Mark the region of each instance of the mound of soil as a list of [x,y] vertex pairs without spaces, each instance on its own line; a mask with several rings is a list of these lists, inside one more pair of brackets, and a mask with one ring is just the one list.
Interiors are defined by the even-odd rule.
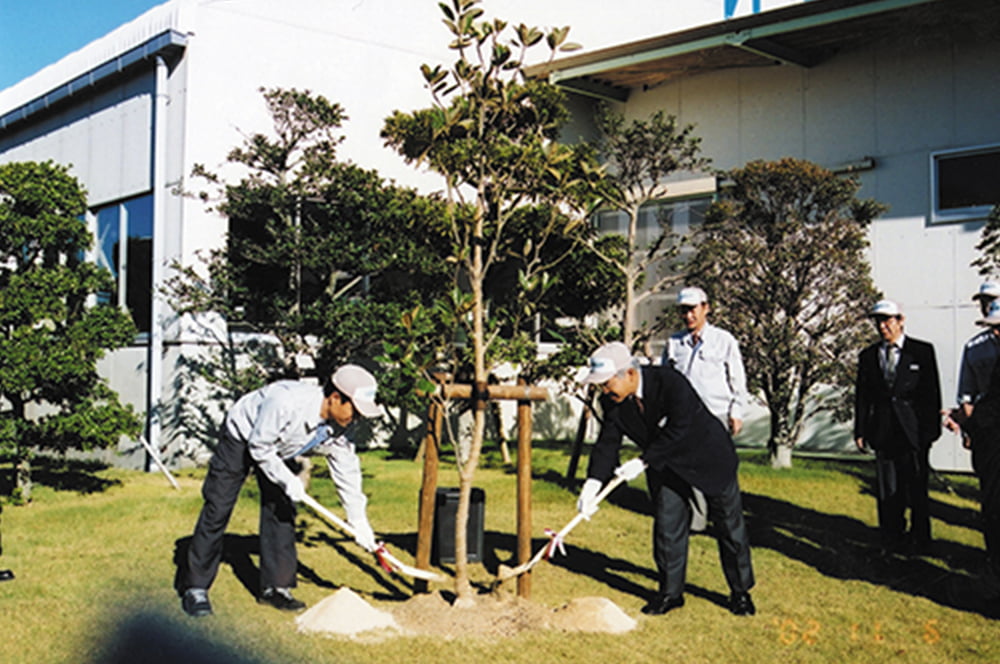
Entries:
[[577,598],[554,610],[543,607],[518,597],[495,594],[478,595],[467,605],[456,607],[444,593],[420,594],[390,607],[388,611],[376,609],[351,590],[344,588],[320,602],[297,618],[298,630],[356,637],[364,633],[366,638],[388,638],[404,634],[433,636],[446,639],[467,638],[495,639],[509,637],[530,630],[551,629],[570,632],[590,632],[623,633],[635,628],[636,622],[608,599],[599,597]]

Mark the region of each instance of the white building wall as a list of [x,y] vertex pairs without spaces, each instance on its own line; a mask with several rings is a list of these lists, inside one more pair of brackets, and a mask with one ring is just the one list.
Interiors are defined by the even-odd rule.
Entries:
[[[891,208],[872,225],[870,255],[876,287],[903,305],[907,316],[906,333],[931,341],[936,347],[944,404],[954,403],[962,343],[977,331],[973,321],[980,315],[971,297],[982,280],[970,266],[983,222],[978,220],[946,224],[931,224],[931,151],[1000,143],[1000,43],[986,35],[960,35],[955,41],[944,34],[910,35],[839,55],[811,70],[788,66],[721,71],[691,77],[643,92],[637,90],[623,107],[627,117],[645,117],[659,108],[678,116],[681,122],[696,124],[696,134],[703,138],[703,151],[719,169],[738,167],[753,159],[775,160],[790,155],[832,167],[873,156],[876,168],[857,174],[863,186],[858,195],[885,202]],[[969,455],[947,431],[932,450],[932,462],[937,468],[971,469]],[[805,443],[826,441],[832,435],[829,425],[807,432]],[[842,426],[832,432],[845,448],[851,444],[849,428]]]

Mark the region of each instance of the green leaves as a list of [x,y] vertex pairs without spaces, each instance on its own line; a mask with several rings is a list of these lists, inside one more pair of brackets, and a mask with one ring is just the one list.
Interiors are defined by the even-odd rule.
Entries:
[[868,340],[870,329],[864,313],[877,296],[865,256],[867,224],[885,208],[879,202],[855,199],[858,182],[840,177],[812,163],[788,158],[772,162],[755,161],[724,174],[732,186],[724,189],[725,197],[710,208],[689,268],[689,281],[703,286],[709,294],[717,320],[740,339],[751,390],[762,395],[772,415],[771,445],[794,443],[806,419],[825,411],[840,419],[850,415],[850,392],[857,353]]
[[[24,459],[36,445],[60,450],[104,447],[115,444],[121,435],[136,435],[141,422],[132,410],[121,405],[97,374],[96,363],[107,351],[131,343],[136,331],[127,313],[110,306],[86,307],[88,297],[109,286],[110,274],[79,259],[92,240],[80,218],[86,211],[85,193],[66,168],[46,161],[0,164],[0,398],[10,406],[0,415],[0,450]],[[29,404],[48,414],[27,417]]]

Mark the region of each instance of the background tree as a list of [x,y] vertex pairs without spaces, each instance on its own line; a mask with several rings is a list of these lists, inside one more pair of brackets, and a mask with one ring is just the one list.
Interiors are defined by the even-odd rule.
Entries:
[[[245,166],[247,174],[236,183],[223,184],[218,176],[199,166],[195,172],[220,190],[202,197],[228,218],[227,246],[205,256],[206,265],[182,267],[167,286],[172,304],[180,314],[218,314],[227,324],[214,326],[221,350],[207,361],[193,364],[194,373],[215,384],[217,398],[224,402],[275,377],[298,375],[297,357],[312,357],[320,374],[351,358],[373,358],[396,332],[402,314],[448,291],[451,274],[438,247],[447,243],[441,203],[384,181],[376,173],[336,159],[339,129],[346,117],[340,105],[304,90],[262,90],[273,123],[271,134],[253,133],[228,155],[228,161]],[[399,386],[398,377],[380,376],[380,398],[395,403],[415,398]],[[247,352],[247,333],[234,337],[234,331],[257,333],[249,339],[276,338],[281,344],[258,344],[250,362],[237,360]],[[198,429],[197,422],[214,421],[215,414],[192,413],[174,415],[188,427]]]
[[870,341],[871,331],[865,314],[877,296],[865,256],[867,225],[885,206],[855,197],[860,184],[805,161],[788,158],[773,162],[756,161],[728,172],[721,200],[710,208],[688,268],[688,281],[701,285],[709,294],[717,320],[738,338],[746,365],[750,392],[761,396],[770,413],[769,449],[774,467],[790,467],[792,449],[808,419],[824,411],[843,421],[851,417],[851,393],[858,351]]
[[980,233],[980,239],[975,248],[981,253],[970,265],[977,268],[980,275],[986,277],[994,276],[1000,273],[1000,202],[992,208]]
[[657,111],[647,120],[633,120],[627,123],[623,116],[602,105],[597,113],[597,125],[600,131],[599,149],[608,176],[603,191],[603,209],[621,211],[627,216],[628,222],[623,251],[619,244],[591,242],[591,250],[612,268],[623,287],[624,297],[621,306],[621,339],[630,347],[647,342],[658,330],[654,327],[644,328],[637,323],[637,308],[642,301],[664,290],[681,278],[673,269],[669,261],[677,255],[681,239],[671,231],[669,219],[659,218],[660,232],[645,246],[640,245],[639,236],[640,211],[645,206],[666,197],[670,188],[666,178],[677,172],[704,170],[710,161],[699,156],[701,139],[693,135],[694,125],[679,126],[675,117]]
[[26,501],[31,497],[30,457],[41,448],[62,452],[70,449],[89,450],[115,445],[121,436],[137,436],[141,430],[139,419],[130,407],[123,404],[97,373],[96,363],[107,351],[131,343],[137,331],[128,314],[112,305],[87,306],[89,297],[112,288],[111,274],[82,259],[93,240],[82,219],[87,210],[85,193],[67,168],[46,161],[0,164],[0,405],[0,449],[15,461],[15,498]]
[[[522,24],[510,29],[506,21],[481,19],[484,13],[477,0],[453,0],[451,4],[439,3],[457,58],[451,68],[423,65],[422,72],[434,106],[409,113],[397,111],[387,119],[382,132],[385,140],[409,162],[426,164],[444,177],[449,201],[444,218],[450,229],[449,257],[456,270],[455,283],[463,287],[464,296],[452,298],[463,315],[458,318],[470,347],[468,370],[477,393],[483,393],[493,364],[502,356],[490,354],[519,338],[518,310],[529,309],[552,284],[551,268],[567,251],[553,257],[549,242],[583,230],[583,212],[599,172],[591,150],[584,145],[568,146],[556,142],[558,130],[568,117],[561,93],[547,82],[523,79],[522,64],[527,50],[545,40],[551,52],[574,47],[565,42],[568,27],[545,34]],[[467,562],[466,531],[473,478],[482,447],[485,425],[485,402],[476,401],[468,450],[458,455],[460,489],[455,528],[456,588],[459,605],[471,599]],[[501,266],[516,270],[518,287],[507,293],[514,299],[488,305],[491,279],[502,274]]]

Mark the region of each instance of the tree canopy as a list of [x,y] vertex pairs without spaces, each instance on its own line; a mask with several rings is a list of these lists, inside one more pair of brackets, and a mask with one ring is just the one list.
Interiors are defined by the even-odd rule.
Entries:
[[[455,283],[463,288],[451,298],[456,313],[461,335],[468,340],[468,366],[450,369],[466,369],[479,394],[484,393],[492,367],[501,360],[533,361],[533,341],[525,337],[523,323],[537,313],[539,304],[555,283],[554,269],[574,250],[573,234],[587,232],[585,218],[595,200],[595,186],[603,176],[590,145],[567,145],[555,141],[568,116],[562,93],[546,81],[525,79],[522,69],[525,56],[534,46],[547,45],[551,53],[576,47],[566,41],[569,28],[554,29],[547,34],[536,28],[485,17],[478,0],[455,0],[439,4],[456,58],[451,67],[423,65],[421,73],[431,96],[431,106],[410,112],[396,111],[385,122],[382,137],[410,163],[427,165],[443,177],[448,195],[445,219],[450,231],[449,260],[456,270]],[[486,429],[482,401],[473,410],[472,436],[465,454],[456,454],[460,462],[460,490],[456,521],[456,589],[460,601],[467,601],[471,593],[467,570],[465,536],[472,482]],[[496,287],[509,281],[516,274],[513,288]]]
[[111,290],[111,275],[83,258],[93,240],[82,219],[87,209],[85,192],[66,167],[47,162],[16,162],[0,165],[0,400],[0,450],[13,456],[18,466],[17,489],[22,499],[30,499],[30,456],[35,450],[87,450],[112,446],[124,435],[137,436],[141,425],[132,408],[123,404],[96,371],[96,362],[109,350],[126,345],[134,339],[136,329],[128,314],[111,305],[90,305],[95,293]]
[[774,465],[790,465],[791,451],[808,419],[824,411],[839,419],[848,419],[857,354],[871,335],[866,313],[877,296],[865,255],[868,223],[885,209],[880,203],[856,198],[859,183],[802,160],[787,158],[775,162],[755,161],[726,173],[721,199],[710,208],[688,268],[688,283],[701,285],[713,300],[716,320],[740,340],[751,393],[762,398],[770,413],[769,447]]
[[[272,120],[271,132],[251,134],[228,154],[229,161],[246,167],[245,177],[228,184],[200,165],[194,171],[216,189],[200,195],[229,220],[226,246],[205,256],[205,265],[174,266],[178,271],[168,286],[171,303],[180,314],[220,314],[227,324],[217,355],[193,367],[194,374],[213,382],[217,399],[232,399],[274,377],[295,375],[313,369],[296,366],[296,358],[309,355],[321,374],[350,359],[371,358],[381,353],[383,343],[394,339],[401,315],[449,291],[452,276],[439,247],[448,243],[441,202],[384,181],[377,173],[337,159],[340,125],[348,118],[340,105],[310,91],[261,89]],[[416,399],[396,376],[380,377],[380,397],[392,404]],[[281,345],[259,344],[251,362],[237,362],[238,356],[247,353],[246,332],[278,339]],[[201,413],[175,413],[180,425],[197,428]]]

